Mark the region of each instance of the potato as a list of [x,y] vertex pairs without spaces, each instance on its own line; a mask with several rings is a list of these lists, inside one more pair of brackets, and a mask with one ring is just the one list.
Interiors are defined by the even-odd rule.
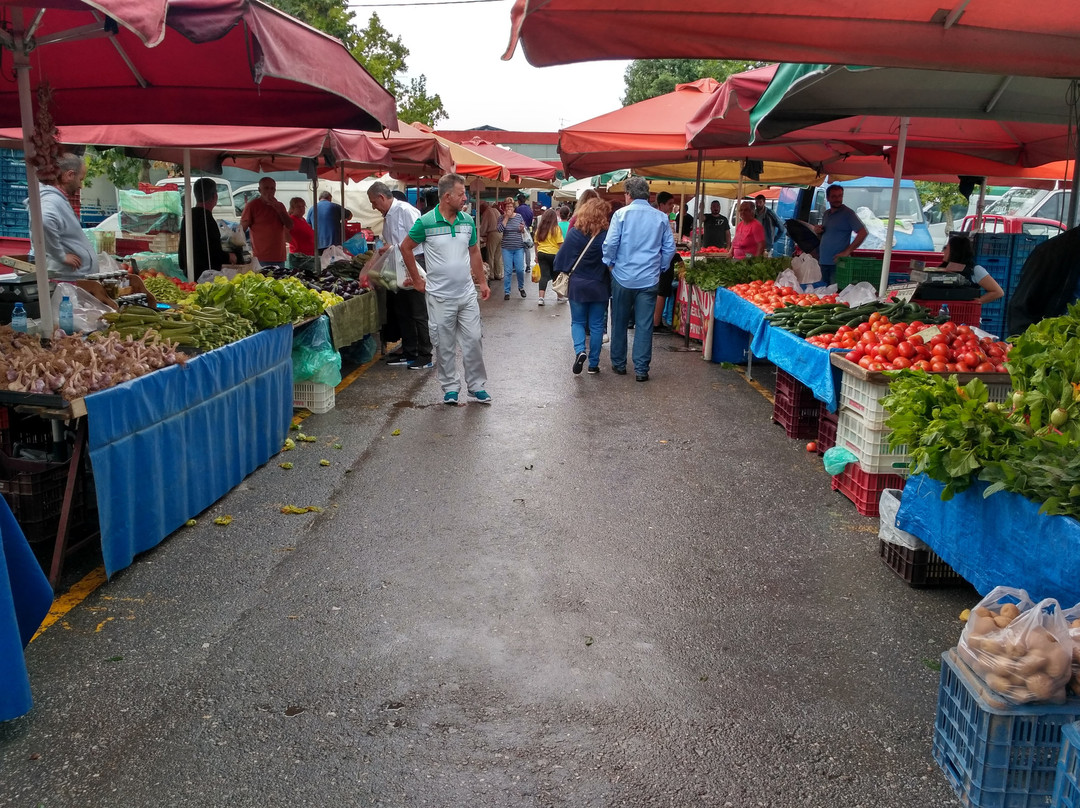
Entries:
[[1006,603],[1001,606],[999,613],[1002,616],[1010,619],[1014,619],[1020,615],[1020,610],[1016,604]]
[[1025,656],[1030,651],[1029,646],[1022,636],[1015,633],[1010,633],[1003,639],[1003,650],[1005,655],[1013,659],[1019,659]]
[[1068,676],[1071,670],[1071,656],[1067,649],[1063,648],[1060,644],[1056,644],[1055,647],[1048,649],[1046,656],[1046,666],[1045,671],[1055,682],[1059,681]]
[[975,608],[974,614],[979,617],[985,617],[992,618],[996,616],[992,611],[985,607],[981,606]]
[[1047,658],[1040,652],[1028,653],[1016,660],[1014,669],[1017,674],[1023,677],[1027,677],[1033,674],[1043,671],[1047,666]]
[[997,627],[992,617],[982,616],[978,616],[968,622],[969,636],[974,635],[985,635],[996,630]]
[[1004,615],[999,615],[993,618],[994,624],[999,628],[1005,628],[1012,622],[1012,618],[1008,617]]
[[985,676],[986,684],[993,690],[1004,695],[1009,696],[1014,689],[1012,681],[1008,678],[995,673],[991,673]]
[[1080,629],[1080,618],[1073,620],[1070,625],[1070,628],[1076,629]]
[[1049,676],[1044,673],[1037,673],[1028,677],[1027,682],[1027,687],[1037,700],[1049,700],[1053,699],[1060,688],[1058,684]]

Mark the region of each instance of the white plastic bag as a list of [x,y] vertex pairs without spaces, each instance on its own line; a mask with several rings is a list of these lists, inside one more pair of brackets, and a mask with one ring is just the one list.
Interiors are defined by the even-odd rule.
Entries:
[[801,294],[804,292],[803,283],[792,269],[786,269],[776,278],[776,287],[789,287],[794,289],[797,293]]
[[351,258],[344,248],[338,245],[332,245],[323,252],[321,256],[321,266],[324,270],[332,263],[336,261],[350,261]]
[[797,278],[799,283],[803,285],[808,285],[820,281],[822,277],[819,262],[812,255],[805,253],[801,253],[792,259],[791,264],[791,270]]
[[73,324],[76,332],[90,332],[106,328],[108,324],[99,319],[101,315],[114,309],[96,298],[89,292],[73,284],[65,283],[58,283],[55,287],[51,300],[54,322],[58,327],[60,318],[59,313],[60,305],[63,297],[67,296],[72,304],[73,312]]
[[104,273],[125,271],[113,256],[103,252],[98,254],[97,261],[98,273]]
[[840,292],[837,298],[838,302],[846,302],[850,307],[854,308],[870,302],[876,301],[878,298],[877,288],[865,281],[850,285]]

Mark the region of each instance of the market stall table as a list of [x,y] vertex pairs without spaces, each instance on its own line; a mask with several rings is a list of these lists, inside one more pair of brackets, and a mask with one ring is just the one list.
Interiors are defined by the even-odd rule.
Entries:
[[370,334],[376,333],[381,329],[376,294],[372,291],[368,291],[326,309],[330,324],[331,336],[334,348],[338,350],[354,343]]
[[946,502],[940,499],[945,485],[919,473],[907,479],[897,517],[897,526],[921,539],[959,574],[984,595],[999,585],[1024,588],[1037,600],[1053,596],[1065,609],[1080,601],[1080,522],[1070,517],[1039,515],[1039,505],[1018,494],[999,492],[984,499],[986,484],[979,482]]

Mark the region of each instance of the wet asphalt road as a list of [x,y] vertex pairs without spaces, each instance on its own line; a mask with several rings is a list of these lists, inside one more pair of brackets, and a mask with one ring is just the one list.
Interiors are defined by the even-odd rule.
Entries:
[[[0,806],[50,806],[717,806],[924,807],[956,804],[930,753],[940,656],[959,636],[958,612],[977,600],[973,589],[913,591],[881,564],[875,522],[830,489],[819,459],[770,423],[771,405],[736,372],[669,349],[683,340],[657,335],[651,382],[612,375],[605,348],[599,377],[573,376],[567,306],[536,307],[534,285],[528,298],[485,302],[485,347],[494,405],[443,406],[434,374],[376,364],[338,397],[336,410],[304,420],[302,431],[319,437],[261,468],[207,512],[103,586],[29,646],[27,657],[36,704],[29,716],[0,726]],[[322,506],[320,514],[282,516],[281,504]],[[222,513],[235,517],[228,528],[210,524]]]

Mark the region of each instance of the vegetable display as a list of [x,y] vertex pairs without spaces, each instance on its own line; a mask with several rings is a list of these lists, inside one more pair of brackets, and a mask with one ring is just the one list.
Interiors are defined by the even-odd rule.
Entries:
[[308,288],[318,292],[330,292],[346,300],[363,293],[363,289],[358,276],[358,269],[352,262],[338,261],[323,269],[306,269],[282,267],[268,269],[267,274],[275,279],[295,278]]
[[[894,323],[882,313],[871,314],[866,324],[861,324],[852,329],[844,325],[835,335],[823,335],[807,340],[825,347],[853,348],[844,357],[869,371],[898,370],[908,368],[937,373],[951,372],[1007,373],[1005,363],[1009,345],[984,337],[980,339],[969,326],[948,322],[929,328],[919,319],[909,323]],[[853,335],[856,341],[854,345],[850,345]]]
[[1009,367],[1015,391],[1014,402],[1018,415],[1024,418],[1037,435],[1061,433],[1080,446],[1080,303],[1073,305],[1064,316],[1047,319],[1033,325],[1017,338],[1009,355]]
[[798,292],[792,287],[777,286],[774,280],[756,281],[731,287],[733,293],[749,301],[767,313],[772,313],[777,309],[788,305],[806,306],[824,303],[836,304],[836,295],[819,296],[815,294]]
[[[934,321],[928,309],[917,304],[907,303],[883,303],[875,301],[852,309],[843,304],[803,306],[786,306],[775,310],[769,318],[772,324],[803,337],[822,347],[855,347],[830,344],[843,329],[850,330],[870,321],[875,315],[894,324],[930,321]],[[824,339],[815,340],[816,336]]]
[[7,390],[26,393],[57,394],[68,400],[73,400],[133,379],[157,369],[186,361],[174,342],[161,339],[156,333],[140,339],[113,334],[88,341],[78,335],[66,336],[58,330],[47,348],[35,337],[14,331],[7,325],[0,328],[0,372]]
[[687,283],[707,291],[713,291],[721,287],[730,287],[755,281],[774,281],[780,273],[790,265],[790,258],[767,258],[736,260],[728,258],[720,258],[694,262],[686,266],[683,275]]
[[190,306],[164,311],[159,311],[140,306],[127,306],[117,312],[110,312],[102,315],[102,319],[109,324],[109,332],[139,338],[156,333],[182,347],[196,348],[205,351],[214,349],[254,334],[257,330],[253,323],[244,317],[233,315],[221,309]]
[[244,273],[230,280],[218,276],[212,283],[199,284],[194,294],[187,300],[204,307],[208,306],[222,308],[233,314],[248,318],[260,329],[269,329],[308,317],[321,315],[327,305],[324,299],[295,278],[276,279],[253,273]]

